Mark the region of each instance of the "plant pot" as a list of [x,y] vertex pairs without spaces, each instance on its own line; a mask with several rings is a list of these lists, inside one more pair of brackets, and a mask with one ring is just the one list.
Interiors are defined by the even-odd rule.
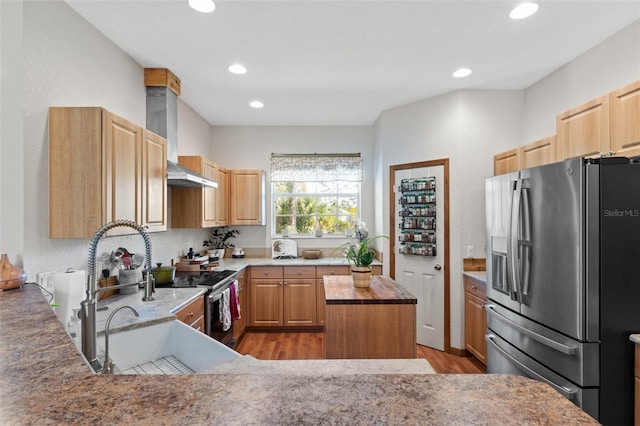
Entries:
[[352,276],[354,287],[365,288],[370,287],[372,272],[370,267],[362,267],[352,266],[351,269]]

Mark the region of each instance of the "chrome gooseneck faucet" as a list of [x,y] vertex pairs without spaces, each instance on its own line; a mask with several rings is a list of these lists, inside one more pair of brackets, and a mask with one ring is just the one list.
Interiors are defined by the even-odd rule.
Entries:
[[88,258],[88,266],[86,288],[86,299],[81,302],[80,318],[82,322],[82,352],[93,368],[96,372],[101,370],[100,362],[97,356],[97,332],[96,327],[97,305],[97,294],[102,291],[112,290],[134,285],[138,285],[139,283],[124,284],[100,288],[98,286],[98,277],[96,273],[96,254],[98,242],[108,230],[118,227],[129,227],[135,229],[142,236],[145,246],[146,280],[143,301],[149,301],[153,300],[153,279],[150,271],[152,263],[151,260],[151,244],[149,236],[145,228],[132,221],[124,220],[117,220],[106,224],[97,231],[91,241]]
[[132,306],[128,305],[123,305],[114,310],[109,316],[106,323],[105,328],[105,358],[102,370],[102,374],[113,374],[114,364],[110,361],[109,346],[109,332],[110,322],[117,312],[125,308],[129,309],[134,313],[136,317],[139,317],[139,313]]

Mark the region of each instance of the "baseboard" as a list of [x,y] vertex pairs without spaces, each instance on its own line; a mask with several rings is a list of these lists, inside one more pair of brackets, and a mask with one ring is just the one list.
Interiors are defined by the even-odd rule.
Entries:
[[456,356],[463,357],[467,357],[472,356],[470,352],[465,349],[461,349],[452,347],[450,347],[449,353]]

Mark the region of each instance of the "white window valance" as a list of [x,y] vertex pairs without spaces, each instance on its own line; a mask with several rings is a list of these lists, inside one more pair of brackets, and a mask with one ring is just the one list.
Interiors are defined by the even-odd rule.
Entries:
[[363,178],[363,171],[361,154],[272,154],[271,161],[270,177],[272,182],[293,181],[303,182],[316,181],[314,182],[339,181],[361,182]]

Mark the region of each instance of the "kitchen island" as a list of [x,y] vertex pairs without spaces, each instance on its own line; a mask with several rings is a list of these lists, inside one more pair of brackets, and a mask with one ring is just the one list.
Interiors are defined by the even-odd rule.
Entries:
[[594,420],[546,384],[517,376],[497,375],[301,375],[205,374],[174,376],[106,376],[93,374],[83,356],[78,352],[38,289],[32,285],[0,293],[0,425],[47,424],[154,424],[243,424],[493,424],[598,424]]
[[374,358],[383,359],[402,358],[411,359],[416,357],[416,298],[389,277],[376,275],[372,277],[370,287],[364,288],[354,287],[352,277],[348,276],[324,276],[324,283],[326,310],[324,347],[326,359],[365,359]]

